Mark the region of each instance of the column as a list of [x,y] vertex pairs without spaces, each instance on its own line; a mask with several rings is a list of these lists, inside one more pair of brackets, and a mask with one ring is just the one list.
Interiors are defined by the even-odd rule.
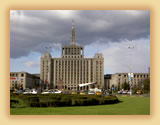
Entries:
[[75,69],[76,73],[76,82],[75,84],[77,87],[78,83],[77,77],[78,75],[78,71],[77,73],[78,69],[78,65],[77,60],[75,60],[76,64],[75,66],[76,70]]
[[81,77],[80,79],[81,73],[81,60],[78,60],[79,64],[79,83],[78,84],[82,83],[81,82]]
[[59,78],[59,60],[56,61],[58,61],[57,68],[57,84],[58,86]]
[[88,79],[90,83],[91,81],[91,60],[88,60]]
[[84,66],[83,61],[85,60],[82,60],[82,70],[81,75],[82,73],[81,77],[82,75],[82,82],[83,84],[83,80],[84,70],[83,72]]
[[67,59],[67,63],[66,68],[67,66],[66,73],[66,78],[67,90],[68,88],[68,83],[69,85],[68,78],[68,72],[69,74],[68,67],[68,61]]
[[71,85],[72,76],[71,73],[72,69],[71,71],[72,68],[71,61],[70,59],[70,79],[69,84]]
[[65,60],[63,60],[63,82],[65,87],[66,82],[64,81],[66,81],[65,76],[65,71],[66,73],[65,68]]
[[60,60],[61,64],[60,76],[62,76],[60,78],[63,82],[63,76],[62,63],[62,59]]
[[[73,60],[73,66],[72,64],[73,69],[72,67],[73,77],[72,76],[73,85],[75,85],[75,74],[74,76],[75,71],[75,67],[74,66],[75,60]],[[73,50],[74,50],[74,49],[73,48]]]
[[53,60],[54,66],[53,70],[55,71],[53,71],[54,77],[54,86],[53,84],[54,87],[52,88],[55,88],[56,78],[56,67],[57,69],[56,64],[56,60]]

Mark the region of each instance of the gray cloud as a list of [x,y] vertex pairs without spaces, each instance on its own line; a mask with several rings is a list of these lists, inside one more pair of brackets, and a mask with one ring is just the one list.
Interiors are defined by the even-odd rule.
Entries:
[[149,37],[150,33],[150,11],[117,11],[107,11],[109,10],[103,11],[86,11],[88,10],[82,11],[79,10],[75,11],[38,11],[26,10],[22,11],[12,10],[10,13],[10,32],[11,54],[11,58],[18,58],[22,56],[27,56],[31,51],[40,52],[44,52],[46,46],[52,43],[54,48],[55,43],[62,44],[67,44],[70,42],[71,32],[71,20],[73,19],[75,20],[76,36],[76,42],[82,45],[88,45],[98,41],[99,43],[118,42],[125,40],[134,40]]
[[[104,57],[104,70],[107,72],[113,73],[120,72],[130,72],[129,67],[131,67],[131,71],[135,73],[137,72],[142,73],[148,72],[148,68],[150,65],[150,48],[149,39],[138,39],[140,40],[135,40],[131,42],[131,41],[124,41],[120,43],[110,43],[109,46],[106,46],[107,49],[105,49],[101,51],[103,53]],[[131,46],[135,48],[129,51],[128,46]]]

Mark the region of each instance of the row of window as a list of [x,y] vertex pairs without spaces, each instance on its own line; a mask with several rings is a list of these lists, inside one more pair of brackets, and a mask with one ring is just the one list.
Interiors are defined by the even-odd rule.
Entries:
[[[138,77],[137,78],[139,77],[142,78],[142,77],[147,78],[150,76],[148,75],[134,75],[134,78]],[[123,76],[121,77],[125,76],[123,77],[128,77],[128,75],[123,75],[119,74],[118,76]]]
[[[72,65],[74,61],[75,66],[76,65],[82,64],[81,65],[83,64],[86,65],[87,63],[87,66],[89,62],[88,61],[90,60],[85,60],[87,61],[83,60],[75,61],[77,60],[72,61],[74,60],[69,61],[65,61],[59,60],[60,61],[57,60],[55,61],[57,65],[59,61],[59,65],[62,65],[60,64],[64,65],[64,63],[66,67],[68,65],[66,64],[70,65],[70,62]],[[46,61],[46,66],[48,66],[48,60],[44,61],[43,59],[43,63],[42,63],[44,67],[44,65]],[[98,63],[98,65],[96,65],[96,67],[97,69],[100,64],[100,68],[102,68],[101,64],[103,63]],[[93,65],[93,63],[91,60],[91,65]],[[71,57],[75,57],[77,56],[73,56]],[[69,63],[67,63],[67,62],[68,62]]]
[[[59,65],[64,64],[64,63],[69,65],[70,63],[73,64],[73,61],[75,65],[77,61],[77,64],[81,64],[82,66],[82,62],[84,64],[88,64],[88,60],[84,61],[80,60],[82,61],[78,61],[74,60],[75,61],[72,60],[70,61],[55,61],[57,65],[58,63],[59,62]],[[67,64],[67,62],[68,62],[68,63]]]
[[82,54],[81,56],[76,56],[78,55],[74,56],[63,56],[64,59],[64,57],[67,58],[67,57],[70,58],[82,58]]
[[[18,77],[20,75],[16,74],[12,74],[11,72],[10,77]],[[21,77],[25,77],[24,76],[23,72],[22,74],[20,74]]]

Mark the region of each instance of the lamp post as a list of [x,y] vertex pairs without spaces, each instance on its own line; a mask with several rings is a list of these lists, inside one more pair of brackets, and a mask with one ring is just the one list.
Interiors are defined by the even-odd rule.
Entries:
[[131,79],[133,76],[132,70],[131,59],[131,50],[135,49],[134,48],[134,46],[128,46],[128,48],[130,52],[130,58],[129,71],[128,75],[129,79],[127,80],[129,80],[130,90],[130,95],[132,95],[132,83]]

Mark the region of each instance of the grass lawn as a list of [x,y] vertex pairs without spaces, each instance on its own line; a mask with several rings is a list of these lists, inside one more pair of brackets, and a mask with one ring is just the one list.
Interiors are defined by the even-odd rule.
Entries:
[[132,95],[134,96],[118,96],[118,97],[121,102],[116,104],[105,105],[89,106],[84,106],[66,107],[56,107],[50,108],[52,107],[46,108],[29,108],[31,107],[25,108],[11,108],[10,110],[10,114],[13,115],[149,115],[150,113],[150,98],[148,97],[143,97],[142,95],[138,96]]

